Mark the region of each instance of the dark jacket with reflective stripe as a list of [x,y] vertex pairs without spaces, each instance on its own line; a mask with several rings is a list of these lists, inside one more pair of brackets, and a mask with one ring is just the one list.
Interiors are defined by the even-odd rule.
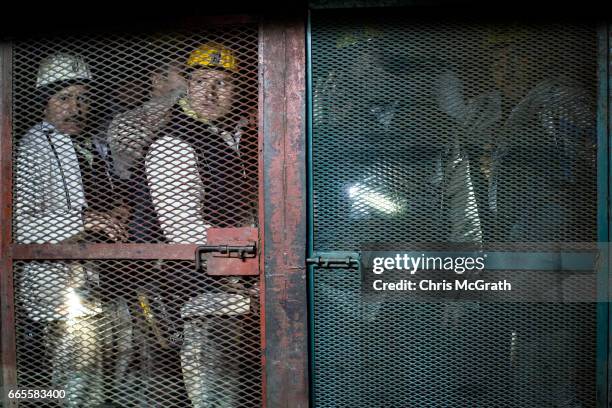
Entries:
[[[216,128],[185,115],[179,111],[175,111],[170,122],[161,135],[177,138],[189,144],[196,152],[199,173],[204,186],[205,192],[203,211],[203,217],[206,223],[214,227],[234,227],[243,226],[254,222],[254,214],[257,197],[257,173],[248,167],[257,168],[257,150],[252,149],[253,143],[248,137],[248,131],[239,140],[239,151],[229,145],[219,133],[224,132],[230,134],[235,133],[235,129],[228,126]],[[251,166],[247,165],[250,160]]]

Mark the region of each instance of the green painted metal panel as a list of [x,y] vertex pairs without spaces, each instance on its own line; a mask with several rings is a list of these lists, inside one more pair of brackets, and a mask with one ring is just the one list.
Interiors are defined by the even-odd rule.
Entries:
[[[598,28],[598,60],[597,64],[598,78],[597,128],[598,144],[598,241],[606,243],[610,242],[609,231],[610,214],[609,205],[610,180],[609,173],[609,157],[608,153],[610,136],[609,131],[609,90],[609,32],[607,24],[601,24]],[[611,403],[608,380],[609,376],[609,339],[610,334],[609,315],[609,302],[598,302],[597,310],[597,406],[606,408]],[[602,261],[598,270],[597,288],[599,299],[609,300],[610,293],[609,288],[609,269],[610,253],[608,245],[602,246]]]
[[[522,243],[526,269],[544,268],[547,244],[593,243],[602,238],[598,226],[598,172],[597,143],[597,32],[593,24],[488,25],[457,21],[417,20],[394,10],[392,14],[313,11],[311,16],[309,72],[310,106],[311,236],[311,254],[358,252],[371,243],[409,250],[416,243]],[[310,268],[313,390],[313,407],[490,407],[595,406],[598,381],[597,332],[603,323],[596,303],[522,303],[366,301],[362,292],[359,271],[353,268]]]

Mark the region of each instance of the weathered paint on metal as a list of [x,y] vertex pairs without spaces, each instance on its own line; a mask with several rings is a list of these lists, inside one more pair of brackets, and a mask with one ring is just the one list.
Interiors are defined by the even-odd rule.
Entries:
[[[16,385],[16,360],[13,276],[11,249],[12,211],[12,120],[11,116],[12,108],[12,44],[3,42],[0,46],[0,178],[1,182],[0,187],[0,309],[1,323],[0,334],[2,373],[2,383],[5,390]],[[9,401],[6,392],[1,397],[4,407],[17,407],[16,400]]]
[[[230,257],[214,253],[207,255],[207,261],[206,274],[213,276],[226,276],[230,275],[243,276],[255,276],[259,275],[259,259],[257,254],[253,257],[242,259],[235,257]],[[243,227],[239,228],[210,228],[207,232],[207,245],[223,245],[242,246],[257,243],[258,239],[258,228],[248,227]]]
[[263,155],[264,149],[264,112],[265,94],[263,84],[264,77],[263,62],[263,55],[265,32],[265,27],[262,20],[259,21],[259,35],[258,54],[259,58],[258,71],[259,94],[258,105],[258,178],[259,182],[258,191],[258,206],[260,225],[259,231],[258,254],[260,273],[259,283],[260,287],[260,330],[261,336],[260,341],[261,353],[262,379],[261,389],[262,397],[262,408],[267,408],[266,394],[267,396],[266,355],[266,292],[265,269],[265,228],[263,224],[265,219],[266,211],[264,198],[265,194],[264,183],[264,159]]
[[305,107],[305,27],[303,18],[268,20],[264,23],[262,43],[263,76],[262,80],[264,107],[262,122],[264,149],[264,164],[265,249],[264,253],[266,290],[265,294],[266,338],[265,343],[266,365],[266,403],[268,407],[308,408],[308,346],[306,256],[306,160]]
[[13,259],[18,260],[31,260],[88,259],[139,259],[143,260],[154,259],[179,260],[194,260],[197,245],[193,244],[106,244],[84,243],[82,244],[35,244],[31,245],[17,244],[12,246]]

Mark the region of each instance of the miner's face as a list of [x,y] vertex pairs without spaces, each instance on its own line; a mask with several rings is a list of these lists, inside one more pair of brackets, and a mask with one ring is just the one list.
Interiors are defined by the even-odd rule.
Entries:
[[45,111],[45,120],[54,126],[59,132],[70,135],[78,135],[85,129],[90,108],[90,104],[88,90],[85,85],[71,85],[57,92],[49,98]]
[[188,80],[188,95],[190,107],[202,118],[207,120],[214,121],[226,115],[230,112],[235,101],[235,87],[230,72],[210,69],[196,69],[190,76]]

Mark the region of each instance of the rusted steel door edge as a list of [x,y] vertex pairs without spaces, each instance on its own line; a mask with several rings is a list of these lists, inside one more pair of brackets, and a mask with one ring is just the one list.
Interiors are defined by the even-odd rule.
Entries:
[[263,193],[260,208],[265,209],[263,226],[265,291],[265,302],[264,353],[265,363],[264,402],[268,408],[307,408],[309,403],[307,284],[305,259],[307,238],[306,173],[305,41],[305,15],[292,18],[265,19],[262,27],[260,57],[260,90],[261,94],[260,127],[263,143]]
[[[0,390],[16,386],[16,362],[14,301],[12,255],[11,247],[12,235],[12,210],[11,206],[12,196],[12,60],[12,43],[0,43],[0,50],[0,186],[0,326],[0,334],[2,373],[2,383],[4,388],[0,386]],[[3,407],[16,407],[17,403],[6,400],[7,396],[4,392],[0,397]]]

